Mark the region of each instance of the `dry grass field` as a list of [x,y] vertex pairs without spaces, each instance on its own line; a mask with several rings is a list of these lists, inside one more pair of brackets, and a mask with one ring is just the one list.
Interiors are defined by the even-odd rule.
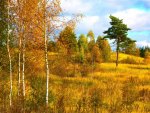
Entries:
[[[68,77],[51,74],[50,73],[49,93],[49,103],[50,101],[48,112],[51,113],[149,113],[150,111],[150,65],[143,63],[144,59],[139,57],[130,56],[136,61],[140,61],[142,63],[128,64],[120,63],[117,69],[114,63],[107,63],[95,64],[93,71],[89,72],[86,76],[81,76],[81,73],[77,71],[74,77]],[[25,109],[26,113],[38,113],[45,112],[45,102],[46,80],[43,72],[41,73],[37,75],[32,75],[32,73],[26,76],[26,90]],[[9,102],[8,94],[9,90],[9,79],[0,78],[4,80],[1,84],[1,89],[4,87],[0,96],[2,97],[0,101],[6,100],[4,104],[0,104],[0,110],[3,111],[7,106]],[[13,102],[14,106],[19,106],[13,108],[12,112],[18,112],[21,107],[18,103],[17,97],[17,74],[13,81]],[[129,55],[120,54],[120,59],[122,60],[126,59]],[[6,112],[10,112],[7,109]],[[4,92],[6,94],[4,97]]]
[[116,64],[110,63],[99,64],[99,71],[90,74],[85,77],[77,77],[71,78],[67,77],[61,78],[53,76],[51,80],[52,81],[50,86],[54,95],[61,95],[64,107],[67,113],[72,112],[83,113],[138,113],[149,113],[150,111],[150,65],[138,65],[124,64],[120,64],[118,68],[116,70],[115,65]]

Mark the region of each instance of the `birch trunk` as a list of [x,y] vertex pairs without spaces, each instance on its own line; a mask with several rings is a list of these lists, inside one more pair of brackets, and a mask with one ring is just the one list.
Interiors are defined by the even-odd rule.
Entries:
[[[18,40],[19,45],[18,43],[19,48],[18,59],[18,96],[20,96],[20,91],[21,77],[21,51],[22,45],[22,41],[20,33],[18,34],[18,38],[19,42]],[[21,25],[21,22],[17,23],[19,24],[19,33],[21,31],[21,27],[20,29]],[[20,2],[21,1],[17,0],[17,5],[20,6]],[[18,11],[20,14],[20,8],[19,6]]]
[[[23,92],[23,96],[25,99],[25,45],[26,31],[26,22],[23,22],[23,37],[22,48],[23,46],[22,51],[22,56],[23,60],[22,67],[22,80]],[[25,10],[25,15],[24,15],[26,19],[27,14],[26,13],[26,8]],[[24,2],[24,4],[26,4],[26,0]]]
[[25,97],[25,37],[23,35],[23,45],[21,46],[23,46],[22,50],[23,48],[22,55],[23,60],[22,65],[22,79],[23,93],[23,97]]
[[10,32],[9,19],[10,19],[9,15],[10,11],[10,7],[9,0],[7,1],[8,3],[8,27],[7,25],[8,29],[7,27],[8,31],[7,34],[8,32],[7,37],[7,48],[9,60],[9,67],[10,81],[10,96],[9,94],[10,102],[10,108],[12,105],[12,62],[10,50],[10,44],[9,46],[10,38]]
[[45,56],[46,70],[46,103],[48,106],[48,98],[49,92],[48,94],[49,90],[49,71],[48,60],[47,47],[47,38],[45,34]]
[[19,56],[18,61],[18,97],[20,94],[20,84],[21,70],[21,37],[19,37],[19,54],[18,58]]
[[45,69],[46,73],[46,106],[48,106],[48,105],[49,101],[48,103],[49,89],[49,70],[48,57],[47,45],[48,41],[47,39],[47,35],[46,31],[47,33],[46,22],[46,0],[43,2],[45,3],[44,6],[44,33],[45,45],[44,43],[45,47],[45,61],[46,71]]

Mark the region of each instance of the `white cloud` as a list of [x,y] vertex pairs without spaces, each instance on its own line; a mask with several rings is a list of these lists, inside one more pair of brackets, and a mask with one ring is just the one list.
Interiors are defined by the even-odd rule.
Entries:
[[83,18],[77,25],[77,31],[79,31],[83,33],[88,32],[90,30],[92,30],[97,33],[99,30],[101,20],[99,16],[85,16],[87,17],[83,17]]
[[133,28],[131,29],[135,31],[150,30],[150,20],[149,22],[150,16],[150,12],[147,12],[143,10],[137,9],[131,8],[133,9],[122,10],[124,11],[117,12],[113,14],[112,15],[116,16],[124,20],[125,23],[131,28]]
[[64,11],[64,12],[73,14],[76,13],[85,13],[89,11],[92,7],[93,6],[89,3],[91,2],[86,2],[82,0],[62,0],[61,2],[61,6]]
[[79,24],[79,27],[85,27],[87,29],[91,28],[89,29],[91,29],[100,21],[100,17],[98,16],[85,16],[87,17],[83,17],[83,18]]
[[[149,22],[150,16],[150,11],[148,10],[147,9],[148,4],[150,4],[150,0],[61,0],[61,4],[66,20],[69,20],[72,15],[69,14],[73,14],[82,13],[85,17],[77,24],[76,33],[78,35],[82,33],[86,34],[89,30],[93,30],[96,36],[99,35],[103,35],[103,31],[107,30],[110,26],[109,21],[110,21],[109,16],[111,14],[120,18],[123,19],[125,24],[126,24],[132,29],[130,35],[129,33],[129,37],[133,38],[138,41],[145,40],[149,40],[149,34],[146,34],[144,33],[150,31],[150,20]],[[137,43],[140,45],[144,44],[146,45],[147,44],[146,41],[145,42]],[[141,6],[142,4],[143,8],[144,9],[140,9],[142,8],[137,6]],[[143,33],[141,35],[141,32],[145,32]],[[70,16],[68,17],[65,16]],[[138,32],[136,33],[133,32]]]
[[140,41],[136,42],[137,46],[141,47],[145,47],[146,46],[150,47],[150,42],[149,42],[145,40],[144,41]]

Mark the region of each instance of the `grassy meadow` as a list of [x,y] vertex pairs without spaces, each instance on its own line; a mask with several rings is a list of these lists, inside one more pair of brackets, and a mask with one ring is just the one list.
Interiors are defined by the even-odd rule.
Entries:
[[150,41],[148,37],[150,37],[150,23],[149,21],[150,13],[148,9],[150,0],[0,0],[0,113],[150,113]]
[[[142,58],[131,56],[134,60],[143,62],[142,64],[128,64],[120,63],[118,68],[116,68],[115,63],[107,63],[95,64],[92,71],[88,72],[87,75],[82,76],[80,72],[76,68],[75,76],[71,77],[59,76],[52,74],[50,74],[49,82],[49,106],[48,113],[149,113],[150,111],[150,65],[144,63]],[[26,96],[24,104],[25,112],[28,113],[45,113],[45,102],[46,80],[43,72],[35,76],[31,74],[26,77]],[[9,112],[9,110],[7,109],[9,101],[9,78],[6,78],[5,81],[1,83],[1,87],[0,89],[4,88],[6,90],[2,90],[1,97],[4,97],[0,99],[2,103],[4,98],[4,103],[0,104],[1,112]],[[17,77],[13,79],[13,101],[14,107],[10,111],[13,112],[19,113],[22,107],[21,100],[18,100],[17,91]],[[130,56],[124,54],[120,54],[120,62],[125,59]],[[4,77],[0,77],[4,81]],[[53,55],[49,53],[50,56]],[[4,96],[4,92],[6,95]],[[135,59],[138,58],[138,60]],[[35,64],[38,65],[40,64]]]
[[[111,63],[106,63],[98,65],[99,69],[97,72],[96,72],[88,74],[87,77],[78,77],[70,78],[68,77],[60,78],[53,76],[52,76],[50,88],[54,95],[58,95],[57,94],[61,97],[61,105],[58,107],[63,109],[68,113],[72,112],[79,113],[146,113],[150,112],[150,65],[138,65],[124,64],[120,64],[118,68],[116,70],[115,64]],[[52,108],[54,107],[52,104]]]

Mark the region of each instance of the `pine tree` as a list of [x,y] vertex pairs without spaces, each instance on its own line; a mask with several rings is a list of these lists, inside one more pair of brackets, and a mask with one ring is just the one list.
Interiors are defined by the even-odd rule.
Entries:
[[111,27],[107,29],[109,30],[104,31],[104,34],[106,34],[105,38],[109,38],[111,40],[113,39],[116,44],[116,51],[117,55],[116,60],[116,67],[118,66],[119,52],[121,43],[124,43],[127,39],[128,41],[127,34],[130,29],[131,28],[128,28],[126,24],[123,23],[123,20],[121,20],[118,18],[110,15],[111,23],[110,21]]

